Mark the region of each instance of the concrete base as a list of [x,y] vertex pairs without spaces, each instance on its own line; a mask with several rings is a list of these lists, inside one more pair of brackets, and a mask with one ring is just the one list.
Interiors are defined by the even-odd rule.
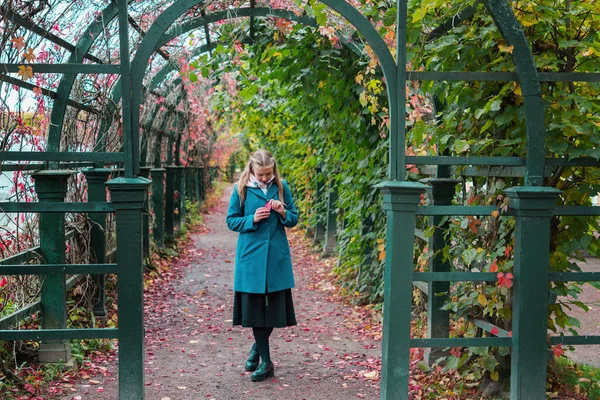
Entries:
[[423,359],[423,360],[427,365],[431,366],[439,359],[443,357],[447,357],[450,353],[448,351],[444,351],[440,349],[436,349],[426,348],[424,352]]
[[57,363],[61,362],[66,364],[72,360],[71,355],[71,351],[70,346],[67,342],[57,341],[47,341],[40,343],[38,350],[38,361],[41,363]]

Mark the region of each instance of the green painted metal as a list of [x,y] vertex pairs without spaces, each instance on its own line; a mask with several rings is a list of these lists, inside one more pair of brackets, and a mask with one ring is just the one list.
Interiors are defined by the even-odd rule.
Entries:
[[148,195],[149,179],[120,177],[112,180],[107,183],[116,212],[117,262],[120,267],[118,279],[119,367],[119,399],[144,399],[144,333],[143,288],[142,227],[142,216]]
[[[450,291],[450,283],[447,281],[432,281],[428,283],[427,308],[427,337],[434,338],[447,338],[450,331],[450,311],[443,309],[446,298],[437,294],[442,294],[449,295]],[[445,217],[439,216],[433,216],[431,223],[435,230],[429,241],[429,248],[434,254],[429,263],[429,272],[450,272],[451,269],[450,260],[443,261],[442,249],[446,246],[445,233],[450,223]],[[451,204],[456,191],[456,186],[459,181],[454,179],[444,178],[435,178],[427,181],[432,187],[432,200],[434,205],[447,205]],[[426,352],[426,361],[430,364],[438,358],[445,355],[441,351],[437,350],[432,352]]]
[[[143,257],[145,261],[150,255],[150,212],[144,212],[142,217],[143,223],[142,231],[143,235]],[[150,174],[151,166],[141,166],[139,176],[143,178],[149,178]],[[148,198],[144,207],[145,210],[150,210],[150,202]]]
[[[352,24],[361,33],[380,61],[388,87],[388,95],[390,99],[395,98],[396,80],[395,62],[387,46],[376,30],[366,18],[350,5],[342,0],[326,0],[322,2],[338,12]],[[163,37],[167,30],[176,20],[188,10],[202,1],[196,0],[180,0],[175,2],[158,17],[147,32],[137,51],[131,67],[137,71],[145,71],[151,56],[154,51],[164,43],[160,41],[168,40],[168,36]],[[144,75],[140,73],[132,77],[132,110],[139,110],[141,103],[142,82]],[[139,139],[139,112],[134,112],[132,116],[132,148],[136,150]],[[260,12],[260,9],[240,8],[234,13],[227,11],[223,19],[236,18],[244,13]],[[207,18],[214,18],[213,13],[197,19],[203,24],[207,24]],[[138,154],[134,154],[134,165],[138,164]],[[390,100],[390,109],[394,108],[395,101]],[[181,30],[179,34],[186,33]]]
[[[41,88],[37,86],[27,82],[12,77],[7,75],[0,75],[0,80],[13,85],[32,91],[35,89],[41,90],[41,93],[51,98],[52,99],[56,99],[59,95],[55,92],[45,88]],[[90,107],[78,102],[69,99],[67,102],[68,105],[78,109],[86,111],[93,114],[99,114],[99,111],[94,108]]]
[[390,119],[390,179],[404,181],[405,177],[406,153],[405,155],[406,137],[406,72],[407,54],[406,50],[407,46],[407,16],[408,0],[397,0],[397,8],[396,49],[396,78],[395,82],[387,82],[388,86],[394,85],[395,88],[394,93],[389,95]]
[[560,191],[554,188],[544,187],[523,186],[510,188],[505,191],[510,200],[510,207],[514,209],[516,217],[514,240],[514,280],[512,316],[513,327],[511,361],[511,400],[526,399],[541,400],[546,398],[546,380],[547,344],[546,339],[548,332],[547,320],[548,310],[548,281],[540,278],[548,275],[549,269],[550,235],[550,222]]
[[[11,21],[17,25],[37,34],[41,37],[54,43],[72,52],[76,52],[76,46],[75,46],[59,37],[51,32],[35,24],[30,20],[15,13],[10,9],[0,5],[0,15]],[[91,54],[85,53],[84,58],[99,64],[104,63],[100,59]]]
[[[76,77],[75,75],[64,75],[61,80],[57,89],[58,98],[53,103],[50,126],[49,127],[47,151],[59,151],[61,135],[67,103]],[[68,60],[68,63],[82,63],[84,54],[87,54],[92,45],[96,39],[103,31],[105,24],[109,24],[117,15],[119,5],[115,2],[111,2],[102,12],[88,27],[81,36],[76,45],[76,51],[72,53]]]
[[544,117],[544,106],[542,100],[540,81],[535,62],[529,44],[521,26],[507,0],[484,0],[484,4],[508,44],[514,46],[512,54],[522,91],[526,116],[527,144],[527,154],[525,180],[525,185],[536,186],[542,185],[544,176],[545,138],[546,131]]
[[330,256],[333,254],[336,244],[337,222],[338,209],[337,205],[338,195],[338,191],[336,183],[330,180],[327,198],[327,213],[325,231],[322,253],[323,256]]
[[[111,264],[107,263],[101,264],[69,264],[53,262],[39,265],[32,265],[28,264],[24,265],[12,265],[8,264],[4,265],[0,265],[0,274],[5,275],[43,275],[50,273],[58,275],[73,274],[99,273],[106,274],[114,274],[118,272],[117,264]],[[42,216],[50,215],[54,213],[45,213]],[[64,277],[60,278],[64,281]]]
[[[106,338],[117,338],[117,329],[111,328],[96,328],[94,329],[53,329],[31,330],[0,330],[0,340],[4,341],[27,340],[39,341],[50,340],[57,340],[64,341],[70,339],[83,339]],[[119,397],[122,399],[133,399],[136,397]]]
[[[322,199],[325,193],[325,185],[324,180],[320,178],[321,172],[321,168],[316,168],[316,175],[315,184],[316,188],[315,193],[315,205],[313,209],[315,213],[319,213],[319,205],[320,199]],[[319,217],[317,214],[316,218],[314,230],[313,244],[317,245],[324,241],[326,232],[326,228],[325,226]]]
[[494,211],[498,211],[498,208],[493,206],[457,206],[453,205],[451,206],[426,206],[420,207],[417,213],[418,215],[439,216],[451,215],[452,216],[483,216],[490,215]]
[[568,345],[596,345],[600,344],[600,336],[584,335],[578,336],[551,336],[549,340],[551,345],[561,344]]
[[176,172],[178,167],[174,165],[167,165],[166,168],[165,203],[164,213],[165,241],[169,242],[174,239],[174,234],[175,222],[174,217],[175,203],[174,199]]
[[552,272],[548,274],[550,281],[559,282],[596,282],[600,281],[600,272]]
[[165,168],[151,168],[152,186],[152,209],[154,213],[153,234],[153,242],[158,249],[164,249],[165,234],[164,213],[164,196],[165,188],[164,190]]
[[[41,307],[41,329],[66,329],[67,316],[66,311],[66,288],[64,275],[53,271],[52,264],[62,264],[65,260],[65,235],[64,214],[52,213],[43,213],[39,217],[40,255],[43,263],[50,264],[37,266],[43,274],[40,293]],[[31,175],[35,181],[35,189],[41,203],[63,202],[66,196],[67,182],[73,172],[63,170],[61,171],[44,171]],[[38,360],[43,363],[50,362],[69,361],[71,357],[69,344],[65,341],[52,341],[41,342],[38,351]],[[10,272],[11,266],[4,265],[0,267]]]
[[123,136],[123,145],[126,156],[124,164],[126,178],[132,178],[138,175],[139,171],[139,131],[133,133],[131,116],[133,113],[131,94],[131,73],[130,58],[128,10],[128,5],[127,1],[119,1],[118,6],[119,35],[120,55],[120,69],[121,77],[120,81],[121,89],[121,98],[123,121],[122,126]]
[[180,224],[183,226],[186,222],[186,196],[187,188],[186,190],[187,178],[187,168],[180,166],[179,171],[180,176],[179,195],[178,199],[179,207],[179,212]]
[[[465,347],[481,347],[504,346],[511,346],[511,337],[470,337],[468,338],[434,338],[410,339],[410,347],[417,348],[438,347],[456,347],[460,348]],[[390,399],[395,399],[400,397],[390,397]],[[528,399],[527,397],[523,399]]]
[[[32,68],[33,73],[39,73],[62,74],[68,75],[85,74],[118,74],[120,71],[119,65],[101,64],[77,64],[73,63],[57,64],[41,64],[32,63],[26,65]],[[7,73],[15,73],[19,72],[19,68],[24,64],[0,63],[0,71]]]
[[481,272],[414,272],[411,278],[415,281],[432,282],[441,282],[448,281],[452,282],[465,281],[469,281],[492,282],[497,281],[497,273]]
[[[90,232],[91,252],[91,258],[93,262],[100,264],[106,264],[106,214],[94,213],[88,216],[92,224]],[[111,170],[103,168],[87,168],[82,171],[86,178],[88,185],[88,201],[97,202],[106,202],[106,194],[105,183],[110,176]],[[107,317],[105,287],[105,276],[102,274],[93,274],[92,277],[96,287],[93,300],[93,312],[96,317],[103,318]]]
[[[495,81],[504,82],[519,81],[519,75],[514,72],[491,72],[469,71],[406,71],[406,79],[410,81],[446,81],[450,82],[455,81]],[[600,82],[600,73],[560,73],[538,72],[540,82]]]
[[4,317],[0,321],[0,340],[7,340],[1,337],[1,333],[3,330],[7,330],[22,321],[34,314],[41,311],[41,301],[37,300],[29,305]]
[[0,202],[0,208],[5,212],[10,212],[41,213],[46,212],[63,213],[67,212],[78,213],[106,213],[114,211],[111,203],[78,203],[74,202],[66,203],[52,203],[36,202],[28,203],[6,202]]
[[78,161],[76,162],[88,161],[123,162],[126,158],[124,153],[111,152],[107,153],[77,152],[71,152],[49,151],[45,152],[13,151],[0,151],[0,161]]
[[[181,166],[177,165],[174,171],[174,206],[173,210],[174,230],[180,233],[182,224],[182,214],[181,205],[182,195],[181,191],[182,183],[182,176],[183,170]],[[175,154],[178,155],[179,151]]]
[[470,319],[470,323],[471,322],[476,326],[491,334],[490,332],[493,330],[495,331],[494,336],[503,337],[511,337],[511,332],[505,330],[487,321],[479,319]]
[[383,192],[384,208],[387,212],[386,245],[386,262],[384,280],[384,314],[382,344],[382,370],[380,399],[385,400],[407,400],[409,395],[408,385],[409,375],[410,347],[411,347],[410,334],[412,294],[413,259],[414,248],[413,239],[416,221],[416,213],[420,200],[420,195],[425,192],[426,186],[420,183],[391,181],[377,185]]

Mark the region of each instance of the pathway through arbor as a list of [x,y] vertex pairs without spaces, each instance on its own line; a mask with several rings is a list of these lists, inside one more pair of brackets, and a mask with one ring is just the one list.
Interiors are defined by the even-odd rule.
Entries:
[[[375,399],[379,397],[380,344],[376,334],[369,334],[369,326],[358,309],[330,301],[331,288],[322,277],[330,267],[298,232],[289,233],[297,285],[293,292],[298,326],[274,330],[271,338],[272,358],[276,365],[275,378],[258,383],[250,382],[250,373],[245,372],[243,366],[253,340],[251,330],[232,326],[233,272],[237,234],[228,230],[224,220],[232,187],[228,186],[218,206],[204,215],[206,231],[194,234],[186,254],[172,264],[172,272],[179,276],[162,284],[155,284],[146,294],[146,351],[145,370],[146,398],[151,400],[214,399],[292,400],[297,399],[316,399],[331,400],[355,398]],[[107,365],[106,376],[92,377],[79,383],[66,399],[118,399],[116,360]]]

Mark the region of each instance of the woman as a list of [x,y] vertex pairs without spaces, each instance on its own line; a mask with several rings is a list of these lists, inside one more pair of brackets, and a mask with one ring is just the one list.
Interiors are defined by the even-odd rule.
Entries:
[[291,193],[286,181],[280,178],[274,157],[267,150],[258,150],[251,157],[233,190],[226,220],[229,229],[239,233],[236,254],[236,261],[234,279],[234,299],[233,324],[252,328],[255,341],[245,365],[245,371],[254,371],[251,377],[251,381],[261,381],[274,376],[274,366],[270,358],[269,337],[275,327],[282,327],[296,325],[291,290],[294,286],[294,281],[289,244],[284,229],[294,227],[298,221],[298,213],[292,199]]

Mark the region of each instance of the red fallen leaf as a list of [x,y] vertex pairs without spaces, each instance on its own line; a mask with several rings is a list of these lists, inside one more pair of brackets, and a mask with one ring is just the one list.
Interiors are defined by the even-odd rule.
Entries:
[[1,280],[0,278],[0,288],[1,288],[7,285],[8,283],[8,282],[7,278],[3,276]]
[[494,335],[498,335],[499,333],[499,329],[497,327],[493,327],[490,331],[490,333]]

